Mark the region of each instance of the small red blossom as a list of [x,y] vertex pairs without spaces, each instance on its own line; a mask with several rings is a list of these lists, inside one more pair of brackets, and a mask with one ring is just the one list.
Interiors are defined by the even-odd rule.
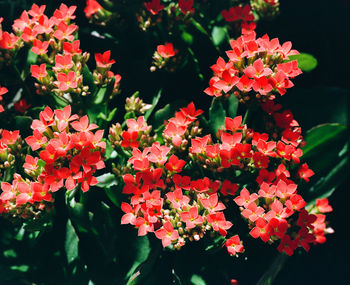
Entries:
[[234,254],[240,253],[244,251],[244,248],[240,239],[238,235],[236,235],[226,240],[225,245],[229,254],[232,255],[236,255]]
[[172,43],[167,43],[164,45],[158,45],[157,47],[157,51],[160,56],[164,58],[168,58],[173,57],[176,53],[176,49],[175,51]]
[[112,66],[115,62],[115,60],[111,59],[110,60],[111,53],[110,49],[102,54],[100,53],[96,53],[95,56],[95,60],[98,67],[104,68],[108,68]]
[[164,5],[162,5],[160,4],[160,0],[153,0],[150,2],[145,2],[144,4],[147,10],[153,14],[154,15],[158,14],[160,11],[164,9]]

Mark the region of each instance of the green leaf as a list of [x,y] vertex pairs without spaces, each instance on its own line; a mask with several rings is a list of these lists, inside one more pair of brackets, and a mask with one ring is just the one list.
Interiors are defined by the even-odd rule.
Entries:
[[29,270],[29,266],[27,265],[22,265],[16,266],[18,265],[14,265],[10,267],[12,270],[16,270],[22,272],[27,272]]
[[313,128],[308,131],[305,137],[306,145],[303,149],[303,160],[314,155],[319,155],[320,148],[327,146],[331,146],[335,144],[333,142],[341,140],[346,137],[347,133],[347,129],[345,126],[335,123],[331,124],[325,124],[317,126]]
[[95,185],[101,188],[104,188],[109,187],[115,185],[117,185],[117,180],[114,174],[110,173],[107,173],[97,177],[96,176],[98,183],[99,184]]
[[298,64],[298,67],[303,71],[309,72],[316,68],[318,64],[318,62],[316,58],[310,54],[305,53],[301,53],[297,55],[293,55],[289,56],[289,59],[292,60],[297,60]]
[[345,157],[333,168],[330,171],[326,176],[319,179],[317,181],[309,190],[304,200],[309,201],[308,206],[316,204],[316,199],[325,198],[329,197],[336,189],[340,185],[347,179],[350,168],[349,158]]
[[148,110],[146,112],[144,116],[145,120],[147,121],[147,120],[150,116],[158,103],[162,93],[162,89],[160,89],[157,94],[156,97],[155,95],[152,101],[152,107]]
[[236,96],[232,95],[228,97],[228,105],[227,112],[230,117],[234,118],[237,114],[238,107],[239,105],[239,101]]
[[78,249],[79,239],[72,224],[70,220],[67,221],[66,230],[66,236],[64,246],[66,254],[67,260],[69,264],[78,258]]
[[139,237],[135,246],[137,254],[136,254],[134,263],[128,272],[126,276],[127,281],[131,276],[135,274],[136,270],[142,263],[146,261],[149,256],[151,249],[149,240],[147,236],[143,236],[145,237]]
[[83,77],[83,84],[88,86],[90,91],[92,95],[93,94],[96,92],[97,88],[97,86],[95,85],[93,76],[87,65],[85,64],[83,67],[82,71]]
[[173,111],[170,104],[167,104],[161,109],[155,112],[154,116],[154,120],[157,127],[158,127],[161,125],[163,125],[163,122],[168,119],[173,115]]
[[211,105],[209,109],[209,124],[211,129],[214,134],[216,134],[219,129],[224,125],[225,117],[226,117],[226,113],[220,99],[216,98],[214,98]]
[[206,30],[204,29],[202,25],[193,18],[191,18],[191,21],[195,28],[200,32],[208,36],[208,34]]
[[16,116],[15,118],[16,124],[16,128],[23,130],[30,129],[30,127],[33,121],[31,117],[27,116]]
[[94,104],[100,104],[107,101],[110,96],[112,93],[114,89],[115,79],[116,78],[112,77],[110,82],[104,87],[101,87],[97,93],[94,100]]
[[206,285],[206,283],[201,276],[200,276],[196,274],[192,275],[190,282],[191,280],[191,284],[196,285]]
[[184,31],[183,33],[182,31],[181,37],[185,43],[189,44],[187,45],[192,45],[193,41],[193,36],[191,34]]
[[121,205],[122,195],[122,191],[117,187],[108,187],[104,189],[107,196],[112,202],[115,206],[120,207]]
[[218,46],[223,43],[225,39],[227,34],[227,30],[226,26],[222,27],[218,26],[214,26],[213,30],[212,31],[212,36],[213,42],[215,46]]

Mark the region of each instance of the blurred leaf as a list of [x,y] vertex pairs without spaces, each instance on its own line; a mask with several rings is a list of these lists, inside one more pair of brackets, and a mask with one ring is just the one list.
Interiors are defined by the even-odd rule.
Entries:
[[147,121],[147,120],[150,116],[158,103],[162,93],[162,89],[160,89],[157,94],[156,97],[155,95],[152,101],[152,107],[148,110],[146,112],[144,116],[145,120]]
[[185,32],[182,32],[181,36],[185,43],[186,42],[188,45],[192,45],[193,41],[193,36],[191,34],[184,31]]
[[66,254],[67,260],[69,264],[78,258],[78,249],[79,239],[72,224],[70,220],[68,220],[66,226],[66,237],[64,245],[65,250]]
[[192,275],[190,282],[191,280],[191,284],[196,285],[206,285],[206,283],[201,276],[200,276],[196,274]]
[[216,134],[219,129],[224,125],[225,117],[226,117],[226,113],[220,100],[221,99],[215,98],[214,98],[211,105],[209,109],[209,124],[213,133]]
[[220,46],[218,45],[222,44],[225,39],[227,34],[227,30],[226,26],[222,27],[218,26],[214,26],[213,30],[212,31],[212,36],[213,42],[215,46]]
[[110,173],[107,173],[100,176],[96,177],[98,182],[100,182],[95,186],[102,188],[111,187],[109,186],[117,185],[117,180],[114,174]]
[[288,256],[284,253],[279,253],[268,269],[259,280],[257,283],[257,285],[272,285],[275,279],[287,260]]
[[12,270],[16,270],[22,272],[27,272],[29,270],[29,266],[27,265],[22,265],[16,266],[18,265],[14,265],[10,267]]
[[191,18],[191,21],[195,28],[199,31],[205,35],[208,35],[207,31],[204,29],[202,25],[193,18]]
[[316,68],[318,64],[318,62],[316,58],[310,54],[305,53],[301,53],[297,55],[293,55],[289,56],[289,59],[292,60],[297,60],[298,64],[298,67],[303,71],[309,72]]

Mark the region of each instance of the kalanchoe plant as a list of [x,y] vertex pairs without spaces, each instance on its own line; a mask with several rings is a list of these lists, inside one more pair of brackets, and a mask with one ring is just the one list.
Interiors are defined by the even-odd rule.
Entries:
[[0,256],[0,284],[133,284],[235,284],[239,281],[253,284],[261,275],[260,284],[271,284],[288,256],[292,259],[309,252],[313,245],[324,243],[333,230],[326,215],[337,208],[328,198],[342,182],[349,168],[347,127],[338,123],[319,125],[306,132],[302,128],[306,124],[288,102],[290,88],[298,84],[296,76],[314,69],[318,62],[311,56],[292,49],[292,44],[267,35],[259,36],[265,20],[272,20],[279,12],[279,0],[228,1],[166,0],[129,1],[89,0],[82,6],[46,3],[23,8],[16,19],[0,18],[0,151],[0,247],[3,252]]

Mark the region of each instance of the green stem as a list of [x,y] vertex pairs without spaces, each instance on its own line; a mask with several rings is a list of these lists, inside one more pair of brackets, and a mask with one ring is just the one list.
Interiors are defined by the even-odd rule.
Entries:
[[248,107],[244,116],[242,123],[242,125],[246,124],[247,121],[249,117],[251,112],[250,113],[250,108]]

